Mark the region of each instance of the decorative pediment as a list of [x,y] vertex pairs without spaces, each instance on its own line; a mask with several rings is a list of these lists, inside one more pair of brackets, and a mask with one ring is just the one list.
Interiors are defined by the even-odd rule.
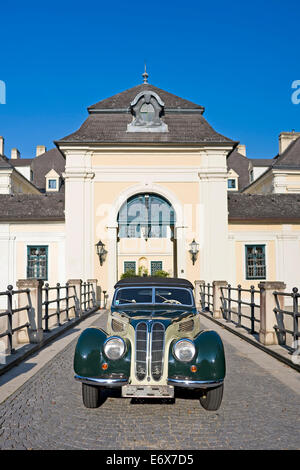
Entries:
[[164,104],[156,92],[146,90],[139,93],[130,104],[130,107],[133,118],[132,122],[127,127],[127,132],[168,132],[168,127],[161,118],[164,112]]

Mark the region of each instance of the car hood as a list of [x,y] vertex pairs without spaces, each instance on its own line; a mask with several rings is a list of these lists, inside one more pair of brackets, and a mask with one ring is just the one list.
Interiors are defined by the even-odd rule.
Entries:
[[151,322],[158,320],[162,322],[167,325],[178,322],[190,316],[193,316],[196,312],[195,308],[178,307],[174,308],[174,306],[167,308],[156,307],[152,306],[148,308],[138,308],[130,306],[131,307],[116,308],[112,309],[113,312],[117,312],[120,316],[126,317],[133,326],[139,321],[144,320]]

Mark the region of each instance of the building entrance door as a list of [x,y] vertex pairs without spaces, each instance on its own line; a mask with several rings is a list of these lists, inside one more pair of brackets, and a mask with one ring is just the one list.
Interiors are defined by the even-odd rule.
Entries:
[[119,212],[118,217],[117,256],[118,278],[125,272],[134,272],[137,274],[155,275],[156,271],[166,271],[171,277],[177,275],[177,270],[176,241],[174,236],[175,218],[175,212],[171,204],[163,197],[154,193],[139,193],[130,198],[124,203]]

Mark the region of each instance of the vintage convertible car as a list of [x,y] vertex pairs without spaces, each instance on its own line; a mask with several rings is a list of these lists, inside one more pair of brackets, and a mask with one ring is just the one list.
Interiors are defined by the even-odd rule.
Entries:
[[220,337],[215,331],[201,329],[200,316],[196,309],[193,293],[193,285],[187,280],[178,278],[140,277],[123,279],[117,282],[108,319],[106,332],[99,328],[88,328],[81,333],[76,346],[74,360],[75,379],[82,382],[82,395],[84,405],[89,408],[97,408],[101,403],[101,391],[105,388],[121,388],[122,397],[174,398],[174,389],[180,388],[193,389],[200,400],[201,405],[208,410],[217,410],[221,404],[223,393],[223,383],[225,375],[225,360],[223,344]]

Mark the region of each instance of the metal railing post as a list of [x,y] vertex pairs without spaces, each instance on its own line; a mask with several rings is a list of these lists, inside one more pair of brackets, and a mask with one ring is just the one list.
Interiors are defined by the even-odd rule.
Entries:
[[8,354],[11,354],[15,352],[13,348],[13,338],[12,340],[13,334],[13,321],[12,319],[13,315],[12,308],[13,286],[8,284],[7,289],[7,316],[8,320],[7,325],[7,335],[8,339],[7,350]]
[[237,287],[238,291],[238,313],[237,311],[238,319],[238,323],[237,327],[241,327],[241,313],[242,315],[241,308],[241,300],[242,302],[241,295],[241,285],[240,283]]
[[60,319],[60,283],[57,283],[56,286],[56,296],[57,294],[56,302],[57,306],[56,306],[57,324],[57,326],[61,326]]
[[250,304],[251,312],[250,316],[251,328],[250,333],[253,334],[254,334],[255,330],[255,288],[252,284],[250,287],[250,293],[251,297]]
[[227,289],[228,297],[228,304],[227,313],[226,317],[227,316],[226,320],[227,322],[231,322],[231,284],[228,284],[228,291]]
[[45,296],[44,304],[45,306],[45,313],[44,317],[45,323],[45,327],[44,331],[47,332],[49,331],[49,285],[50,284],[46,283],[44,288]]
[[298,288],[294,287],[292,290],[293,294],[293,340],[294,344],[298,344],[297,343],[299,339],[299,331],[298,327],[299,327],[298,321],[299,317],[298,306],[298,299],[299,295],[298,292]]

